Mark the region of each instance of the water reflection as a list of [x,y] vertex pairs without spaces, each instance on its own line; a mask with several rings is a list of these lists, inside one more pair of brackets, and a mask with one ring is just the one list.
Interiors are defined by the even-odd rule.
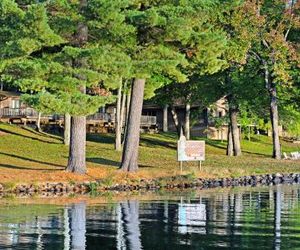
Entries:
[[[71,238],[71,248],[75,250],[80,250],[85,248],[86,242],[86,236],[85,238],[86,232],[86,204],[85,202],[81,202],[73,205],[72,206],[70,210],[71,214],[71,234],[70,232]],[[68,245],[70,245],[69,242]]]
[[88,201],[76,203],[62,207],[47,205],[13,205],[0,207],[0,249],[72,249],[76,250],[89,249],[116,249],[120,250],[131,249],[249,249],[294,249],[300,247],[299,235],[300,231],[300,185],[296,186],[279,186],[267,188],[224,190],[204,192],[182,196],[173,196],[161,201],[153,201],[125,200],[117,203],[107,204],[88,205]]
[[275,247],[276,250],[280,250],[281,236],[281,214],[282,200],[282,196],[281,187],[279,186],[276,187],[275,204],[275,220],[274,218],[275,226]]
[[[126,234],[120,235],[117,236],[117,242],[126,242],[126,244],[118,244],[118,249],[127,249],[126,246],[128,246],[128,249],[142,249],[141,238],[140,226],[139,217],[139,202],[136,200],[132,200],[124,202],[120,203],[121,209],[121,224],[124,228],[124,232],[126,232]],[[123,235],[123,240],[122,238]]]

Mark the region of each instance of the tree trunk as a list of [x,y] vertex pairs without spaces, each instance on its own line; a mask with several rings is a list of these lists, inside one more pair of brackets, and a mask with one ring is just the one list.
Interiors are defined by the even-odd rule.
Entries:
[[145,79],[135,79],[132,85],[131,96],[130,106],[128,120],[127,131],[125,139],[121,168],[124,171],[128,171],[130,172],[138,170],[138,151],[140,136],[140,124],[142,111],[144,92],[145,83]]
[[178,116],[176,110],[172,104],[171,107],[171,112],[174,123],[177,131],[178,135],[180,135],[181,128],[180,127]]
[[131,97],[131,91],[128,91],[126,105],[126,124],[128,121],[130,107]]
[[191,139],[190,138],[190,109],[191,107],[189,103],[186,104],[185,120],[185,135],[187,140]]
[[168,105],[166,104],[163,109],[163,132],[168,132]]
[[41,117],[42,113],[40,112],[38,112],[38,114],[36,122],[36,129],[38,132],[42,132],[41,127]]
[[272,81],[270,73],[268,67],[267,63],[264,60],[265,76],[265,84],[270,96],[270,117],[272,125],[272,130],[273,150],[273,158],[277,159],[281,159],[281,148],[279,134],[279,117],[278,110],[277,93],[276,84]]
[[126,114],[125,119],[124,134],[124,139],[122,143],[124,146],[126,136],[127,134],[128,120],[130,107],[131,97],[130,91],[129,90],[127,94],[126,105]]
[[122,80],[118,89],[116,112],[115,125],[115,148],[117,151],[121,151],[122,147],[121,135],[122,131],[121,116],[121,111],[122,87]]
[[281,159],[281,148],[279,134],[279,119],[278,108],[277,97],[276,86],[274,85],[272,89],[270,91],[270,114],[272,126],[272,130],[273,150],[273,158],[277,159]]
[[71,122],[71,118],[70,114],[65,114],[64,119],[64,144],[68,146],[70,145],[70,138]]
[[240,131],[238,125],[237,119],[238,113],[238,109],[234,107],[230,107],[229,110],[230,120],[232,137],[233,145],[234,156],[238,156],[242,155],[240,141]]
[[122,97],[121,110],[120,118],[121,132],[122,133],[124,125],[125,111],[126,107],[125,109],[126,103],[126,93],[124,89]]
[[238,110],[238,105],[232,92],[233,89],[231,77],[231,70],[230,68],[226,75],[225,81],[230,91],[227,97],[228,104],[229,108],[229,118],[230,122],[229,123],[232,136],[232,138],[233,152],[234,156],[238,156],[242,155],[241,146],[240,135],[240,131],[238,125],[238,119],[237,121],[238,116],[239,108]]
[[86,172],[86,153],[85,149],[86,145],[86,117],[84,116],[75,116],[71,118],[71,135],[70,142],[69,157],[68,162],[67,171],[81,174],[85,174]]
[[227,146],[227,156],[233,156],[233,139],[231,130],[231,126],[229,123],[228,127],[228,131]]
[[[71,119],[71,133],[69,155],[68,164],[66,170],[70,172],[81,174],[86,174],[86,116],[73,116]],[[84,23],[79,23],[77,27],[77,31],[75,35],[76,41],[75,45],[79,47],[83,47],[86,43],[88,39],[88,26]],[[87,62],[85,59],[79,59],[74,63],[79,67],[85,66]],[[80,0],[80,12],[87,6],[87,0]],[[86,87],[83,83],[79,88],[80,92],[86,94]],[[80,74],[76,77],[80,80],[85,81],[87,76]]]

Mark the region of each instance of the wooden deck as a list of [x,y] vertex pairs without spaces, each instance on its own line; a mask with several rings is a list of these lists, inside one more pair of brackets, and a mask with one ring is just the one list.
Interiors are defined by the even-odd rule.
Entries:
[[[5,122],[13,124],[21,124],[25,125],[30,124],[36,124],[38,116],[38,112],[31,108],[0,108],[0,122]],[[87,128],[87,133],[110,133],[115,131],[115,115],[107,113],[95,113],[97,114],[87,116],[86,122]],[[141,116],[141,130],[145,132],[157,132],[157,121],[156,116]],[[45,124],[56,125],[63,127],[64,123],[64,116],[60,115],[42,115],[41,120],[41,124]]]

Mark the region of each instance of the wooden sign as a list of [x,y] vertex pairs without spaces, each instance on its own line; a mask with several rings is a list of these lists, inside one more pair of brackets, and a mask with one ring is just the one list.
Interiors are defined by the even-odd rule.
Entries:
[[178,161],[204,161],[205,159],[205,141],[193,141],[179,140],[178,143]]
[[182,170],[182,162],[191,161],[199,161],[199,166],[200,170],[202,169],[201,164],[201,162],[205,160],[205,141],[186,140],[185,136],[181,135],[177,146],[177,157],[180,164],[181,172]]

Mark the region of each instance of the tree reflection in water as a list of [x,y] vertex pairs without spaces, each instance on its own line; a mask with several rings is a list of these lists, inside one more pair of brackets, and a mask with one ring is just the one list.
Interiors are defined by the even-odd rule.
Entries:
[[74,250],[81,250],[85,249],[86,243],[86,204],[85,202],[81,202],[79,203],[73,204],[71,208],[71,214],[70,218],[71,222],[71,248]]
[[274,218],[275,226],[275,231],[274,229],[275,235],[275,250],[280,250],[281,242],[281,215],[282,201],[282,197],[281,186],[277,186],[276,188],[275,203],[275,220]]
[[89,205],[84,201],[68,205],[64,207],[52,205],[27,205],[17,204],[5,206],[0,206],[0,249],[26,249],[85,250],[109,249],[128,250],[151,249],[255,249],[300,249],[299,233],[300,227],[300,185],[251,188],[226,189],[196,193],[191,196],[184,196],[179,200],[180,196],[170,196],[171,199],[141,202],[135,198],[114,203]]
[[[120,204],[123,217],[123,224],[125,228],[126,233],[125,235],[128,248],[128,249],[132,249],[137,250],[142,249],[141,238],[140,226],[139,217],[139,201],[135,200],[128,200],[130,201],[123,202]],[[121,248],[122,250],[127,248]]]

